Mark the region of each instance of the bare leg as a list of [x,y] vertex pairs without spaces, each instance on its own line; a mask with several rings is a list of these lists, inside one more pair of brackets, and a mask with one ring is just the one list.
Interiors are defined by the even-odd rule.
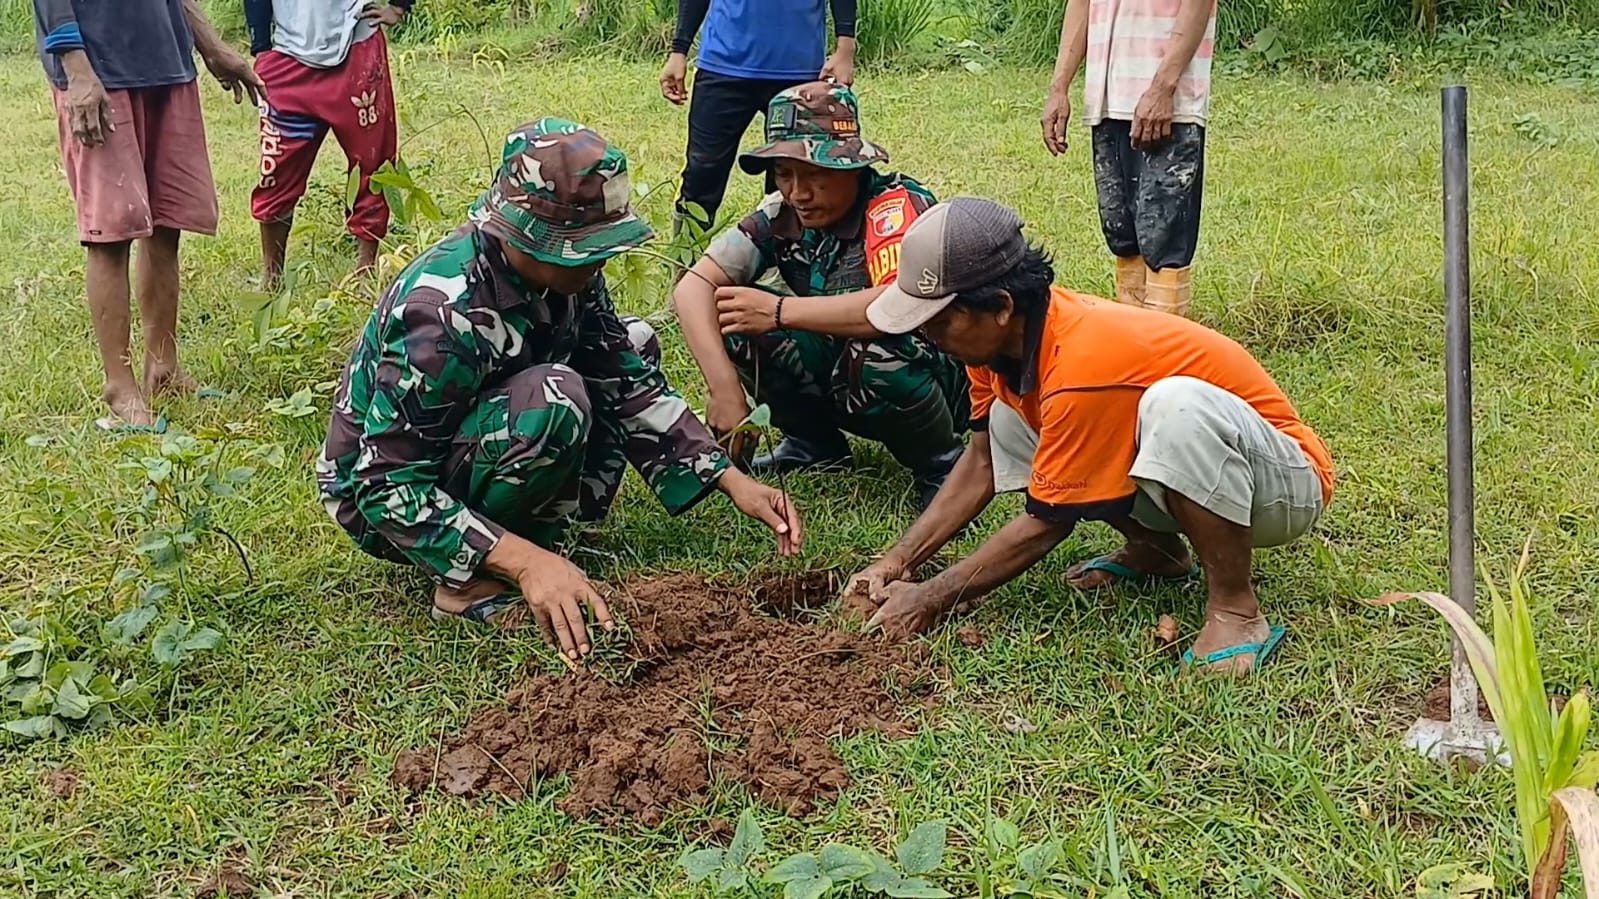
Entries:
[[279,288],[286,256],[286,251],[292,225],[292,219],[279,222],[260,222],[262,258],[262,290],[273,293]]
[[[1258,643],[1267,639],[1271,631],[1254,594],[1251,578],[1253,546],[1250,529],[1223,519],[1189,499],[1169,490],[1165,493],[1168,509],[1190,540],[1205,572],[1207,588],[1205,623],[1193,646],[1195,659],[1219,650],[1245,643]],[[1256,664],[1254,655],[1239,655],[1217,663],[1206,670],[1214,672],[1244,674]]]
[[151,237],[140,241],[137,275],[137,293],[145,341],[144,360],[144,375],[146,388],[150,395],[192,393],[198,386],[179,366],[176,333],[179,299],[178,253],[180,234],[177,230],[157,227]]
[[113,417],[134,425],[149,425],[154,421],[132,369],[129,349],[130,329],[130,304],[128,270],[130,242],[111,244],[91,244],[87,246],[86,293],[105,378],[102,397],[110,408]]
[[[1125,536],[1127,542],[1123,547],[1110,555],[1109,559],[1133,570],[1159,576],[1181,576],[1191,569],[1190,553],[1179,535],[1153,531],[1139,524],[1129,517],[1105,522]],[[1089,590],[1108,585],[1118,580],[1117,575],[1101,570],[1082,571],[1083,562],[1067,571],[1066,578],[1069,584],[1078,589]]]
[[355,271],[356,276],[364,276],[370,274],[375,268],[379,245],[377,240],[358,240],[358,248],[357,265]]

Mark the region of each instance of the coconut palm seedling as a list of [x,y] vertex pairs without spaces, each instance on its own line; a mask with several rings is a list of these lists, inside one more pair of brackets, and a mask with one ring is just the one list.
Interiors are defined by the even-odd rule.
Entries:
[[1599,899],[1599,795],[1594,792],[1599,779],[1599,751],[1581,752],[1591,725],[1591,703],[1585,692],[1577,691],[1554,718],[1534,643],[1529,595],[1523,578],[1529,554],[1525,549],[1509,580],[1508,597],[1483,573],[1492,602],[1493,635],[1492,640],[1461,607],[1448,597],[1437,593],[1393,593],[1373,601],[1386,606],[1410,599],[1421,600],[1443,616],[1463,645],[1484,697],[1510,752],[1522,857],[1528,873],[1531,899],[1553,899],[1559,893],[1569,849],[1568,832],[1577,846],[1587,899]]

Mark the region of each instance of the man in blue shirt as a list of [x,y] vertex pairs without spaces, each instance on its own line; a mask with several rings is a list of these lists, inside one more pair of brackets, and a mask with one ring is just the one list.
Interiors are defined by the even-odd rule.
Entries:
[[[677,106],[689,102],[689,137],[674,226],[679,228],[688,203],[703,209],[702,229],[710,229],[722,200],[740,139],[758,112],[764,114],[772,98],[786,88],[820,79],[848,86],[853,83],[857,0],[679,0],[676,30],[660,81],[662,95]],[[703,21],[704,25],[691,101],[685,85],[688,52]],[[831,7],[837,44],[832,56],[826,55],[826,14]]]

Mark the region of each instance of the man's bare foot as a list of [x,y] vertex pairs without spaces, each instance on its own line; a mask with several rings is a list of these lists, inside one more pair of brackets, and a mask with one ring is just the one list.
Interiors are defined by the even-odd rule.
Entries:
[[1251,617],[1224,611],[1207,611],[1205,623],[1191,649],[1195,663],[1195,670],[1202,673],[1243,675],[1253,669],[1257,660],[1255,652],[1242,653],[1209,665],[1201,665],[1198,661],[1213,653],[1243,644],[1264,644],[1272,632],[1266,618],[1258,613]]
[[[1186,546],[1180,538],[1173,536],[1173,545],[1165,546],[1149,542],[1129,542],[1105,559],[1134,571],[1158,577],[1182,577],[1192,569],[1192,561]],[[1114,573],[1100,569],[1084,570],[1090,559],[1070,567],[1065,575],[1065,580],[1072,587],[1085,591],[1116,584],[1121,578]]]
[[200,383],[179,367],[159,368],[146,364],[145,383],[152,396],[172,397],[192,395],[200,389]]
[[111,413],[110,418],[115,421],[137,426],[151,426],[157,420],[150,410],[143,395],[136,385],[130,388],[113,388],[108,386],[103,393],[102,398],[109,408]]
[[459,614],[476,602],[486,598],[506,591],[506,586],[495,579],[477,579],[458,589],[440,585],[435,590],[433,601],[434,607],[449,614]]

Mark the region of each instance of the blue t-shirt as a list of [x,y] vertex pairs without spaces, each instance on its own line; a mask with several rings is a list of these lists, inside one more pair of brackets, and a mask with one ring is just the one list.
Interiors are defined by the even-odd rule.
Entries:
[[711,0],[701,37],[698,66],[707,71],[732,77],[802,81],[816,78],[826,60],[826,0]]
[[68,83],[57,53],[67,49],[83,49],[106,90],[117,90],[165,86],[190,82],[198,76],[193,57],[193,39],[183,12],[183,0],[34,0],[36,27],[42,65],[51,84],[64,90]]

